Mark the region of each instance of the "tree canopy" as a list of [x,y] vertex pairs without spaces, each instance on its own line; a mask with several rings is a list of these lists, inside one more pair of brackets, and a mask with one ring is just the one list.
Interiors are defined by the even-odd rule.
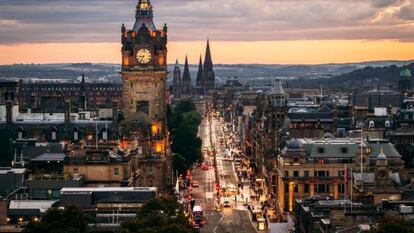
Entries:
[[404,217],[396,215],[391,215],[383,218],[376,227],[369,232],[370,233],[403,233],[401,232],[408,233],[414,233],[414,225],[412,222],[408,222]]
[[26,233],[84,233],[88,232],[88,218],[84,214],[79,208],[73,206],[69,206],[62,209],[53,208],[48,210],[45,215],[40,222],[30,222],[26,227],[24,231]]
[[128,221],[123,223],[121,229],[121,233],[172,233],[170,232],[179,233],[193,233],[193,229],[184,215],[181,205],[174,198],[168,197],[164,197],[158,198],[152,200],[146,204],[137,212],[137,216],[134,220]]
[[182,174],[195,162],[201,160],[201,147],[202,143],[201,139],[197,136],[198,132],[198,128],[201,122],[201,117],[195,110],[195,106],[190,100],[184,100],[177,103],[173,110],[169,113],[169,125],[171,133],[172,145],[172,150],[174,153],[173,160],[173,164],[174,170]]

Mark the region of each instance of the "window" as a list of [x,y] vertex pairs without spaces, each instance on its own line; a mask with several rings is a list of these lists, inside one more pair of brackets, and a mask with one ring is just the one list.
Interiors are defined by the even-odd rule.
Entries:
[[289,171],[285,171],[285,177],[289,177]]
[[289,192],[289,185],[288,184],[284,184],[284,192],[287,193]]
[[338,192],[340,193],[344,193],[345,191],[345,185],[343,184],[338,184]]
[[299,171],[294,171],[293,174],[294,177],[299,177]]
[[339,170],[338,173],[338,177],[344,177],[344,173],[345,174],[344,170]]
[[114,176],[119,176],[119,168],[114,168]]
[[329,171],[315,171],[314,174],[315,177],[329,177]]
[[309,171],[304,171],[304,177],[309,177]]
[[319,193],[329,193],[329,184],[317,184],[319,185],[315,185],[315,189],[316,189],[315,191]]
[[321,154],[323,154],[325,151],[323,147],[319,147],[318,149],[318,153]]
[[143,112],[147,114],[149,114],[149,102],[147,101],[138,101],[136,107],[136,111],[139,112]]
[[309,187],[309,184],[304,184],[304,193],[309,193],[310,190],[309,189],[310,185]]
[[341,150],[342,153],[344,154],[348,153],[348,148],[346,147],[342,147]]
[[75,168],[77,167],[73,168],[73,172],[74,174],[78,174],[79,172],[79,168]]
[[294,192],[297,193],[298,193],[298,186],[300,185],[297,184],[295,185],[294,186]]
[[78,131],[74,131],[74,133],[73,137],[74,141],[78,141],[78,136],[79,138]]
[[152,175],[153,170],[151,166],[149,167],[148,168],[148,175]]

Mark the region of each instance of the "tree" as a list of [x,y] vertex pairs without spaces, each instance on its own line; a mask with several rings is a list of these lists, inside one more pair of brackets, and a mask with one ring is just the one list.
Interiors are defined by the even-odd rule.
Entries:
[[88,219],[83,213],[80,209],[74,206],[70,206],[63,209],[52,208],[48,210],[45,215],[40,222],[30,222],[26,227],[24,231],[26,233],[84,233],[88,232]]
[[128,221],[122,224],[120,233],[172,233],[170,232],[179,233],[193,233],[192,228],[188,221],[185,217],[181,206],[176,199],[169,197],[163,197],[161,198],[157,198],[152,200],[146,204],[137,212],[137,216],[134,220]]
[[408,233],[414,233],[414,224],[410,222],[407,221],[404,217],[397,215],[388,215],[390,216],[386,216],[379,222],[378,226],[373,229],[368,233],[403,233],[401,232]]
[[174,154],[173,155],[173,168],[175,173],[176,171],[180,174],[184,174],[186,171],[188,167],[186,165],[186,159],[181,155],[176,153]]
[[201,123],[201,117],[196,111],[195,105],[189,100],[185,100],[177,103],[173,110],[169,113],[169,126],[171,133],[172,147],[172,151],[181,156],[173,157],[173,163],[174,169],[179,171],[180,175],[184,173],[188,167],[192,166],[194,162],[202,160],[201,151],[201,147],[202,143],[201,139],[197,136],[198,132],[198,128]]

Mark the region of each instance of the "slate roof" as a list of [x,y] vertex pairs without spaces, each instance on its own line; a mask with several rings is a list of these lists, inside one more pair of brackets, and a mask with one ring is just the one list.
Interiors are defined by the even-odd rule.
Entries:
[[[325,143],[317,142],[302,140],[306,155],[310,158],[355,158],[355,155],[359,153],[359,142],[356,141],[347,143],[343,142],[340,143],[333,141],[330,144],[329,140]],[[381,152],[381,148],[388,159],[400,159],[401,156],[392,144],[367,143],[367,146],[371,148],[370,158],[375,159]]]
[[272,87],[270,93],[272,95],[284,95],[286,94],[282,86],[282,84],[280,80],[276,80],[278,81],[273,81],[272,83]]
[[63,152],[61,153],[44,153],[30,160],[33,161],[64,161],[65,155]]

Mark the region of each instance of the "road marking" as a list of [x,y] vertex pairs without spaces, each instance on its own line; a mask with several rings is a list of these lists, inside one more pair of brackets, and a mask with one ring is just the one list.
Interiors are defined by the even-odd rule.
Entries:
[[222,214],[220,220],[219,221],[213,230],[213,233],[218,233],[216,231],[219,225],[222,221],[224,217],[224,214]]

